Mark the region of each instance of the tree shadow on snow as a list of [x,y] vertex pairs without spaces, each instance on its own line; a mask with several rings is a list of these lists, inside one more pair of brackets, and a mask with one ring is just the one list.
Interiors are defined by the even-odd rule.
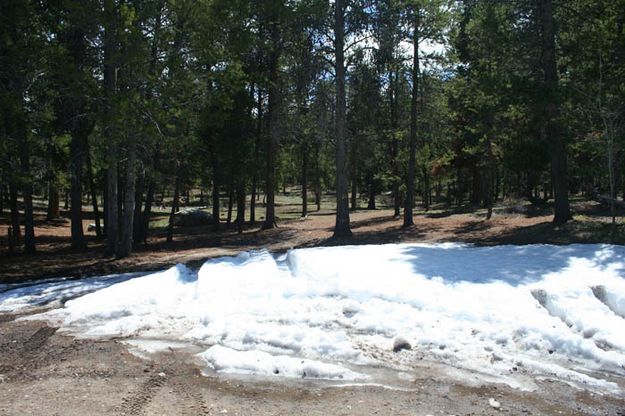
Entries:
[[515,286],[531,283],[542,279],[546,274],[559,272],[569,267],[574,259],[582,257],[602,269],[614,264],[620,270],[625,270],[625,247],[616,246],[584,245],[576,244],[565,246],[542,245],[474,247],[457,245],[450,246],[414,247],[406,247],[401,250],[401,254],[408,257],[414,272],[430,278],[441,278],[447,283],[462,282],[483,283],[502,282]]

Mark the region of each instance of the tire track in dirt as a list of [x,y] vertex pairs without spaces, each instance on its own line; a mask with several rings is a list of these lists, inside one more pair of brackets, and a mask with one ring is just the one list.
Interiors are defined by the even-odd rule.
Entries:
[[135,415],[140,415],[143,413],[143,409],[151,402],[156,394],[166,383],[166,377],[161,373],[150,376],[139,388],[135,393],[125,397],[122,399],[122,403],[117,413],[120,415],[130,416]]
[[183,399],[182,401],[184,408],[180,409],[178,414],[182,416],[205,416],[210,414],[209,409],[204,400],[203,396],[196,386],[193,386],[185,380],[185,376],[177,376],[171,380],[172,390],[178,397]]
[[188,382],[198,376],[194,367],[190,367],[184,355],[179,354],[172,349],[169,353],[166,353],[162,356],[171,388],[172,392],[180,399],[181,408],[178,408],[176,414],[184,416],[204,416],[210,414],[210,410],[205,401],[201,391],[201,386]]

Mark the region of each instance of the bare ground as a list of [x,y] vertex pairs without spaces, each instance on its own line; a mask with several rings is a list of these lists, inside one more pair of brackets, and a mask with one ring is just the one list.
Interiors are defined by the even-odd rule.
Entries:
[[[213,374],[202,375],[189,354],[174,350],[143,360],[131,354],[118,339],[96,340],[76,339],[58,334],[56,330],[36,321],[14,321],[11,315],[0,315],[0,415],[208,415],[500,415],[592,415],[625,416],[625,397],[608,397],[573,388],[557,382],[541,382],[539,392],[523,392],[500,385],[486,385],[471,387],[446,378],[434,365],[425,361],[415,365],[412,379],[400,389],[391,389],[373,385],[348,387],[322,382],[218,377]],[[502,404],[498,410],[490,406],[490,397]]]
[[[588,415],[625,416],[625,397],[603,396],[557,382],[539,381],[540,391],[530,393],[492,384],[469,386],[447,377],[435,363],[425,360],[415,363],[411,378],[398,389],[370,386],[339,387],[335,384],[321,382],[249,378],[218,377],[214,374],[201,375],[200,368],[189,353],[175,350],[143,360],[131,354],[120,339],[86,340],[64,336],[42,322],[14,320],[14,315],[0,313],[0,415],[251,415],[499,415]],[[41,215],[36,223],[40,251],[34,256],[3,256],[0,260],[0,282],[16,281],[65,276],[76,277],[108,273],[160,269],[178,262],[199,265],[207,258],[263,247],[273,251],[322,245],[415,242],[463,241],[482,245],[544,243],[554,244],[604,242],[624,243],[622,224],[613,235],[605,217],[584,217],[594,214],[594,207],[578,206],[576,220],[564,226],[553,226],[549,212],[501,209],[487,222],[482,212],[439,211],[415,215],[415,226],[405,230],[389,210],[359,211],[351,214],[353,238],[340,241],[331,238],[334,218],[330,211],[322,211],[303,219],[282,219],[277,229],[260,232],[252,226],[239,235],[233,230],[211,231],[209,227],[177,228],[174,243],[167,244],[160,229],[128,259],[102,258],[102,243],[90,235],[88,251],[76,253],[69,250],[69,222],[45,222]],[[489,397],[502,403],[498,411],[488,404]],[[618,383],[625,388],[625,381],[617,378]],[[0,217],[0,224],[6,224],[6,217]]]
[[[279,220],[277,229],[259,231],[259,226],[248,226],[241,235],[224,225],[217,233],[209,226],[176,228],[173,243],[166,243],[164,230],[155,229],[146,244],[139,244],[130,258],[118,259],[103,256],[103,243],[88,232],[89,249],[80,253],[70,250],[70,229],[68,221],[46,221],[42,213],[37,216],[36,230],[38,253],[30,256],[16,255],[10,256],[0,251],[0,282],[10,282],[39,279],[49,277],[75,277],[160,269],[178,263],[200,264],[207,258],[235,254],[244,250],[264,248],[276,252],[284,251],[293,248],[346,244],[372,244],[406,242],[435,242],[460,241],[482,245],[547,243],[556,244],[613,242],[625,245],[625,225],[618,223],[613,234],[604,212],[598,211],[596,206],[578,203],[575,207],[579,214],[574,221],[562,226],[553,225],[550,210],[527,208],[500,208],[491,219],[486,221],[484,211],[467,212],[442,208],[431,212],[419,212],[414,216],[415,226],[407,229],[402,228],[402,219],[393,217],[392,210],[364,210],[351,213],[352,238],[340,240],[333,239],[334,213],[329,210],[314,212],[306,218],[293,219],[293,205],[278,206],[278,214],[290,219]],[[8,223],[8,218],[0,216],[0,229]],[[6,246],[6,242],[0,237],[0,250]],[[164,221],[165,217],[157,217],[152,222]],[[87,218],[84,229],[91,221]]]

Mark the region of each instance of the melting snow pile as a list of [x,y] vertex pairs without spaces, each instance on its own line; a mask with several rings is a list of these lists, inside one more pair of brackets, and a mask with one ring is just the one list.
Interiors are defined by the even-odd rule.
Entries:
[[50,279],[36,282],[13,284],[0,284],[0,313],[7,312],[18,312],[40,306],[44,307],[61,306],[69,299],[75,298],[95,291],[145,274],[146,273],[127,273],[124,274],[87,278],[79,280],[63,279]]
[[[65,307],[45,314],[71,332],[91,336],[126,336],[136,339],[182,340],[206,348],[200,355],[210,368],[222,372],[349,380],[366,378],[365,364],[380,364],[406,371],[418,356],[473,374],[525,388],[529,379],[554,378],[576,385],[583,385],[603,390],[615,390],[618,386],[603,379],[602,374],[625,374],[625,247],[603,245],[474,247],[456,244],[423,245],[406,244],[398,245],[354,246],[293,250],[278,258],[263,251],[207,261],[197,273],[181,266],[114,284],[65,303]],[[0,310],[21,301],[7,290],[0,294]],[[410,344],[411,349],[393,353],[393,341],[400,338]]]

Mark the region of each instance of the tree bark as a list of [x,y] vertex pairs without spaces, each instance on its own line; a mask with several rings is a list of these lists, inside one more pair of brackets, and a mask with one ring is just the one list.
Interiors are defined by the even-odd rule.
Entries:
[[431,195],[430,176],[426,166],[422,166],[423,182],[423,206],[425,211],[429,211],[431,204]]
[[279,140],[278,113],[279,99],[279,75],[278,68],[280,53],[279,37],[280,37],[277,19],[275,15],[271,24],[271,51],[269,59],[269,81],[268,114],[267,114],[269,125],[268,129],[269,133],[269,139],[267,143],[266,167],[267,171],[266,188],[266,213],[264,222],[261,228],[262,230],[276,228],[275,209],[276,168],[275,166],[276,154],[278,150]]
[[17,200],[18,202],[17,188],[14,183],[10,183],[9,188],[9,205],[11,221],[11,226],[12,246],[15,247],[19,246],[21,243],[21,239],[20,218],[19,214]]
[[80,131],[75,130],[71,132],[70,153],[70,162],[71,184],[70,194],[71,220],[71,245],[73,250],[85,250],[87,246],[84,234],[82,219],[82,177],[84,162],[84,141],[85,139]]
[[[125,200],[125,178],[122,171],[122,167],[118,162],[118,170],[117,168],[118,185],[117,190],[118,188],[117,211],[117,217],[118,225],[121,226],[123,219],[123,208]],[[118,245],[121,238],[121,231],[118,231],[119,235],[118,236]]]
[[92,206],[93,210],[96,230],[96,234],[97,238],[102,238],[103,236],[101,224],[100,220],[100,216],[97,198],[97,192],[94,179],[92,162],[90,154],[89,143],[87,138],[85,145],[85,154],[87,166],[87,173],[90,189]]
[[23,187],[24,211],[24,252],[27,254],[31,254],[35,253],[36,249],[34,227],[33,207],[32,198],[32,184],[29,179]]
[[262,102],[262,92],[259,86],[257,93],[258,98],[257,101],[257,122],[254,149],[254,168],[252,174],[251,189],[250,212],[250,224],[254,225],[256,221],[256,209],[257,189],[259,158],[260,148],[262,140],[262,113],[263,109]]
[[[145,188],[145,169],[143,169],[136,178],[135,203],[134,213],[133,228],[133,245],[141,241],[142,241],[141,237],[143,225],[142,212],[142,206],[143,196]],[[201,199],[200,204],[203,205],[203,195],[201,195]]]
[[35,253],[36,249],[35,242],[34,223],[32,194],[33,190],[32,183],[32,176],[30,170],[30,148],[27,135],[25,120],[20,119],[17,133],[20,137],[20,166],[24,180],[22,187],[23,200],[24,204],[24,253],[29,254]]
[[213,180],[212,203],[213,227],[214,231],[218,231],[220,227],[220,187],[216,177],[214,175]]
[[103,229],[103,237],[106,238],[106,230],[108,226],[108,218],[107,220],[108,214],[108,172],[104,171],[102,177],[103,182],[102,203],[103,211],[102,215],[104,228]]
[[60,199],[59,190],[55,178],[50,178],[48,185],[48,195],[47,214],[46,216],[47,220],[52,220],[58,218],[60,215]]
[[[55,167],[50,155],[46,162],[46,169],[47,167],[46,178],[48,183],[47,192],[47,197],[48,201],[47,203],[46,218],[48,221],[56,219],[60,216],[60,196],[58,186],[58,180]],[[4,185],[0,189],[0,213],[3,213],[3,193]],[[48,142],[46,148],[47,154],[52,155],[53,148],[50,142]]]
[[177,168],[174,189],[174,193],[171,210],[169,218],[166,241],[170,244],[173,240],[173,230],[175,213],[178,211],[179,200],[180,186],[180,179],[178,170]]
[[232,221],[232,217],[234,192],[231,186],[228,193],[228,198],[227,217],[226,224],[228,229],[230,226]]
[[118,172],[117,145],[114,130],[115,115],[114,102],[117,86],[117,70],[115,62],[116,26],[116,6],[113,0],[104,0],[105,24],[104,47],[104,74],[105,122],[103,129],[104,140],[107,144],[107,207],[106,235],[107,241],[106,254],[112,256],[117,252],[119,235],[118,204]]
[[542,50],[544,81],[544,93],[546,100],[543,112],[543,133],[551,144],[551,158],[552,174],[555,197],[553,223],[566,223],[571,217],[568,195],[567,161],[566,146],[557,119],[559,112],[558,81],[555,44],[555,25],[553,11],[553,0],[540,0],[540,23],[542,31]]
[[367,209],[371,210],[375,210],[376,208],[376,204],[374,187],[371,183],[369,186],[369,196]]
[[417,135],[417,111],[419,87],[419,81],[420,63],[419,59],[420,21],[420,8],[415,6],[414,12],[413,43],[413,57],[412,80],[412,89],[411,104],[410,121],[409,154],[408,168],[406,184],[406,197],[404,211],[403,227],[409,227],[414,225],[413,215],[415,182],[416,157]]
[[344,35],[345,27],[344,22],[345,0],[335,0],[334,42],[336,73],[336,114],[335,118],[336,140],[336,222],[333,236],[339,238],[348,237],[352,235],[350,227],[348,191],[347,166],[347,147],[345,135],[346,127],[346,101],[345,92],[346,70],[344,60]]
[[484,205],[487,209],[486,219],[489,220],[492,218],[494,198],[495,166],[494,156],[492,150],[492,142],[490,138],[490,131],[486,141],[488,165],[486,171],[486,177],[484,183]]
[[243,231],[243,229],[245,218],[245,201],[246,197],[245,190],[245,185],[242,183],[240,183],[237,188],[237,216],[235,222],[237,227],[237,231],[240,235]]
[[316,143],[315,148],[315,187],[314,191],[315,195],[315,202],[317,211],[320,211],[321,199],[321,183],[320,158],[320,143]]
[[128,257],[132,252],[134,225],[136,188],[135,190],[136,180],[136,138],[131,137],[128,147],[128,155],[126,169],[126,175],[122,221],[121,239],[116,254],[116,258],[121,258]]
[[358,168],[357,164],[358,154],[357,141],[354,137],[351,144],[351,155],[350,159],[351,175],[351,187],[350,202],[352,211],[356,211],[358,208],[358,200],[357,196],[358,192],[358,186],[357,182]]
[[472,187],[470,201],[472,205],[478,206],[482,200],[482,173],[480,169],[476,166],[471,169],[472,177]]
[[149,179],[148,189],[146,195],[145,205],[143,211],[142,218],[141,233],[136,241],[142,241],[144,244],[147,243],[147,238],[149,231],[149,227],[151,215],[151,211],[154,200],[155,188],[155,184],[154,180],[151,175]]
[[308,162],[309,158],[308,151],[308,146],[304,143],[302,146],[302,170],[301,174],[302,194],[302,208],[301,217],[304,218],[308,215]]
[[390,109],[391,134],[390,149],[390,164],[392,179],[392,189],[394,213],[394,217],[399,217],[400,213],[400,204],[398,172],[398,147],[399,147],[397,135],[397,109],[396,82],[394,81],[397,76],[392,70],[390,76],[390,82],[389,89],[390,101],[389,105]]

